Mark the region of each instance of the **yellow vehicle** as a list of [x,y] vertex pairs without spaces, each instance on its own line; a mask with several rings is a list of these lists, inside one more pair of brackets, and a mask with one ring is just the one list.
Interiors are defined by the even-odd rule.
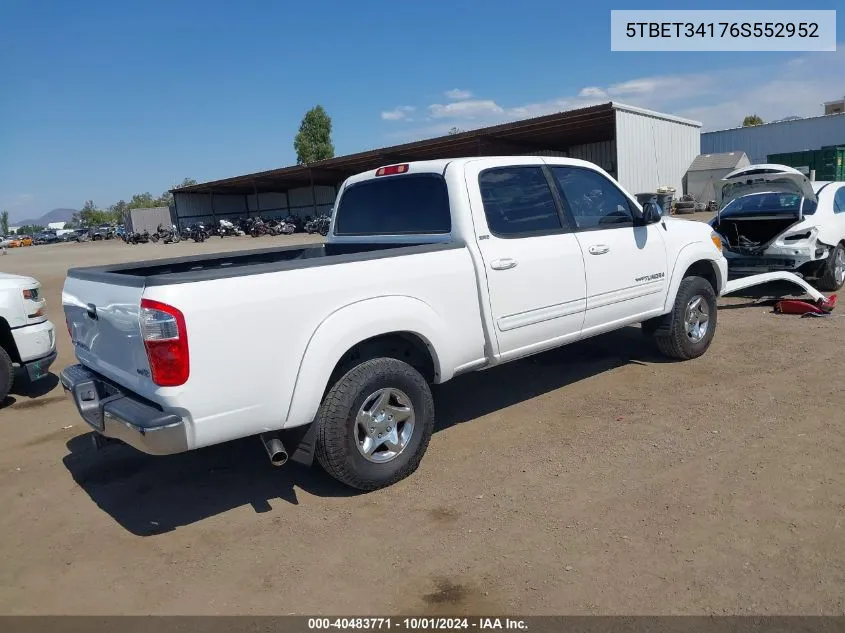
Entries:
[[11,238],[7,246],[11,248],[26,246],[31,246],[33,242],[31,236],[20,236]]

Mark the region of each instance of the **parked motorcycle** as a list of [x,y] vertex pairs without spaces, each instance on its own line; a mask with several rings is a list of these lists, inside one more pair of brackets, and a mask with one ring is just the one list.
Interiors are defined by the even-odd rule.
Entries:
[[233,223],[224,219],[220,219],[218,223],[216,234],[222,238],[228,236],[236,236],[243,233],[238,230]]
[[258,237],[269,234],[269,227],[265,223],[262,218],[258,217],[252,219],[250,228],[248,233],[253,237]]
[[292,215],[290,215],[282,220],[284,223],[292,225],[294,228],[293,232],[303,232],[305,223],[302,218]]
[[268,231],[271,235],[289,235],[295,233],[295,225],[284,220],[273,219],[267,221]]
[[135,232],[127,235],[126,240],[127,243],[135,245],[141,243],[147,243],[151,240],[151,236],[148,231],[141,232],[143,233]]
[[178,243],[181,239],[181,235],[176,226],[175,225],[167,226],[159,224],[157,231],[150,236],[150,238],[154,243],[161,240],[165,243]]
[[191,226],[187,227],[183,233],[183,239],[192,239],[196,242],[204,242],[211,234],[207,227],[201,221]]
[[330,227],[331,217],[325,214],[323,214],[312,220],[311,220],[305,224],[305,231],[310,234],[318,233],[323,236],[327,236]]

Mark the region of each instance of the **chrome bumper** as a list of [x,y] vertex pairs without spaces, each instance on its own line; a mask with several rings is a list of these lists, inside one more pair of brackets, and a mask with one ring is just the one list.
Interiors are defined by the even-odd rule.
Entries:
[[185,421],[177,415],[166,413],[96,373],[79,364],[65,367],[60,374],[60,380],[65,391],[69,393],[81,416],[95,431],[103,436],[120,440],[145,453],[156,455],[174,454],[189,450]]

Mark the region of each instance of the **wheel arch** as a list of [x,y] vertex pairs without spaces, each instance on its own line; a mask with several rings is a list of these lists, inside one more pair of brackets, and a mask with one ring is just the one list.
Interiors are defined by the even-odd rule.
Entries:
[[323,397],[331,382],[352,366],[379,355],[396,358],[412,365],[430,382],[442,382],[451,378],[449,355],[445,324],[431,306],[421,300],[407,296],[390,296],[364,300],[348,305],[334,312],[321,323],[309,340],[300,363],[284,425],[288,428],[310,423],[316,414]]
[[722,289],[727,281],[723,272],[714,256],[716,253],[711,244],[693,243],[685,246],[677,255],[664,306],[664,310],[668,312],[672,309],[679,287],[683,279],[690,276],[701,276],[710,282],[717,296],[720,296]]

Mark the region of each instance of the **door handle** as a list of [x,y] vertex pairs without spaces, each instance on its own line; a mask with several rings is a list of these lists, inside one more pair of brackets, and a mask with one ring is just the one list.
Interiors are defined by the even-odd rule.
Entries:
[[595,255],[600,255],[608,253],[610,249],[609,246],[603,244],[594,245],[590,246],[588,250],[590,254]]
[[513,268],[519,263],[515,260],[510,258],[503,258],[492,261],[490,265],[493,270],[505,270]]

